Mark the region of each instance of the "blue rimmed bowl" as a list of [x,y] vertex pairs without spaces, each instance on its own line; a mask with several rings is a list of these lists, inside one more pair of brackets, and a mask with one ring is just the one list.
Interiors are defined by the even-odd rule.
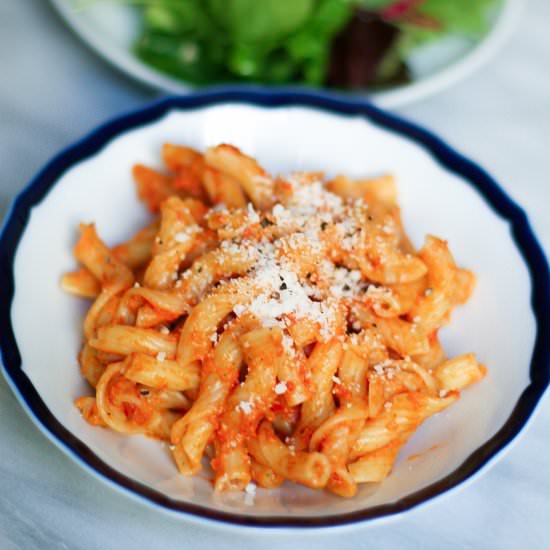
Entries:
[[[0,246],[0,338],[3,373],[23,407],[46,436],[87,470],[106,482],[160,509],[239,525],[303,527],[333,526],[397,515],[461,486],[489,465],[525,426],[550,381],[550,344],[542,338],[550,329],[550,283],[547,263],[524,214],[486,173],[425,130],[367,104],[316,94],[249,92],[224,90],[166,99],[110,121],[55,157],[17,198],[3,228]],[[351,501],[288,484],[277,490],[259,490],[251,507],[241,494],[215,495],[206,474],[187,479],[178,475],[167,448],[142,436],[126,437],[86,425],[73,405],[74,398],[88,391],[76,365],[85,304],[60,292],[59,275],[75,266],[71,253],[79,221],[95,221],[103,238],[110,243],[125,239],[148,218],[136,198],[130,168],[136,162],[158,165],[160,146],[167,141],[188,144],[201,149],[220,142],[234,143],[274,173],[298,169],[345,173],[354,176],[391,171],[396,176],[405,225],[415,245],[429,232],[448,239],[458,263],[476,271],[480,282],[470,303],[456,312],[441,336],[449,356],[474,350],[490,371],[485,380],[465,392],[458,404],[426,422],[405,447],[391,476],[381,486],[363,487]]]

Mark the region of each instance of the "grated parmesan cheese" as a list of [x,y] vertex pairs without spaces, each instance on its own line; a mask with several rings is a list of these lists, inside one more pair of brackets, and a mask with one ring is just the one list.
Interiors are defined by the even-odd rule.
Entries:
[[260,218],[257,212],[256,212],[252,203],[248,203],[247,211],[248,219],[249,222],[254,224],[260,222]]
[[[373,368],[378,375],[382,376],[387,373],[386,372],[385,370],[393,364],[392,360],[388,359],[386,360],[381,362],[374,365]],[[388,373],[389,375],[391,371],[391,375],[393,378],[393,369],[388,369]]]
[[245,414],[249,414],[252,412],[253,404],[251,401],[240,401],[240,402],[235,409],[240,410]]
[[178,232],[174,235],[174,241],[181,244],[185,244],[197,233],[202,230],[196,225],[191,225],[186,227],[182,230]]
[[157,361],[161,362],[165,362],[164,361],[166,357],[166,352],[162,351],[163,352],[159,352],[156,356]]
[[244,501],[246,505],[250,506],[254,504],[254,500],[256,495],[256,491],[257,487],[255,483],[251,482],[250,482],[246,485],[245,490],[245,496]]
[[294,342],[292,338],[288,335],[287,334],[283,334],[282,341],[283,348],[286,353],[291,357],[293,357],[296,355],[296,351],[294,346]]
[[233,307],[233,311],[237,317],[240,317],[246,310],[246,306],[245,306],[241,304],[237,304]]

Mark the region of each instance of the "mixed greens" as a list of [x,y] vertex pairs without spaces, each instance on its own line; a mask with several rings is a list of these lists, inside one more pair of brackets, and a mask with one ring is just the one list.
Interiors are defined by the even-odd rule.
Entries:
[[[199,85],[233,81],[242,81],[277,84],[290,83],[320,86],[327,84],[343,87],[380,86],[408,79],[407,58],[415,48],[450,34],[466,35],[475,38],[485,33],[491,12],[502,0],[143,0],[137,4],[143,15],[142,31],[134,46],[136,54],[147,63],[165,73]],[[368,72],[355,65],[361,63],[369,65]],[[350,61],[354,51],[362,53]]]

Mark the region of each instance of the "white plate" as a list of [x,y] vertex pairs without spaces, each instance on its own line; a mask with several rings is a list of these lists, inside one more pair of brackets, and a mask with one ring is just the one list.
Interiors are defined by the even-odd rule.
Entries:
[[[496,15],[491,29],[482,40],[474,41],[458,37],[450,37],[416,51],[409,60],[413,79],[411,83],[374,94],[370,97],[379,105],[386,108],[395,108],[432,95],[463,79],[490,59],[501,46],[519,18],[525,0],[503,0],[503,7]],[[140,81],[165,92],[179,94],[191,91],[193,86],[166,75],[149,66],[133,55],[131,49],[139,30],[139,18],[135,7],[114,1],[101,0],[87,4],[85,8],[78,8],[79,0],[51,0],[51,2],[69,26],[96,52],[119,69]]]
[[[522,212],[507,198],[490,177],[427,132],[362,103],[343,102],[320,95],[223,92],[169,99],[113,120],[52,160],[18,199],[5,226],[0,243],[2,265],[8,267],[0,272],[0,338],[4,371],[19,400],[46,435],[95,474],[158,507],[246,525],[328,526],[397,514],[441,494],[475,475],[520,432],[548,383],[550,346],[536,330],[549,322],[550,306],[547,265]],[[75,398],[89,391],[76,366],[85,304],[60,291],[60,274],[75,267],[72,251],[79,221],[95,221],[102,237],[110,244],[125,239],[148,219],[136,197],[130,169],[135,162],[158,165],[160,146],[166,141],[187,144],[201,149],[222,142],[234,143],[275,173],[299,169],[346,173],[352,176],[388,172],[396,175],[406,228],[417,246],[428,232],[448,239],[458,263],[476,271],[480,281],[472,301],[454,314],[452,324],[443,330],[443,342],[450,356],[474,350],[489,369],[487,378],[464,393],[458,404],[424,424],[405,447],[391,476],[380,487],[363,487],[356,498],[348,500],[288,484],[277,490],[259,490],[253,507],[247,506],[242,495],[215,495],[204,476],[190,478],[179,476],[166,448],[141,436],[126,437],[87,425],[73,405]],[[422,455],[412,462],[405,459],[414,452]]]

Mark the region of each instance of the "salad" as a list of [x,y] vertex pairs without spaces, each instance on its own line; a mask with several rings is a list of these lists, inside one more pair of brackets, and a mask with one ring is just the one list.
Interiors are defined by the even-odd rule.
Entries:
[[134,46],[135,54],[146,63],[169,75],[197,85],[236,81],[276,84],[300,84],[346,88],[381,88],[408,82],[411,78],[408,60],[412,52],[430,42],[452,35],[466,36],[476,40],[486,32],[492,11],[497,9],[502,0],[142,0],[136,3],[141,15],[142,27]]

